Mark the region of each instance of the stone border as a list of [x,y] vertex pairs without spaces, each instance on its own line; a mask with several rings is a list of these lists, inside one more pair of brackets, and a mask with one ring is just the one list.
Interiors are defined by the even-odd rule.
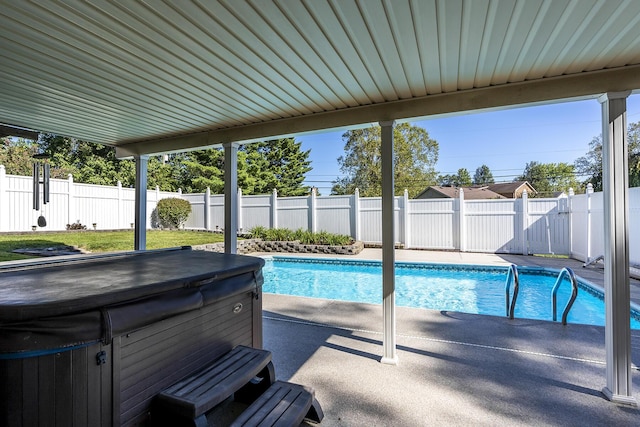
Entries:
[[[361,252],[364,248],[364,243],[359,241],[355,242],[350,245],[318,245],[302,244],[298,241],[264,241],[261,239],[247,239],[243,240],[238,240],[237,254],[246,254],[258,252],[297,253],[311,253],[326,254],[349,255],[355,255]],[[195,250],[201,250],[224,253],[224,243],[215,243],[213,244],[195,245],[191,247]]]

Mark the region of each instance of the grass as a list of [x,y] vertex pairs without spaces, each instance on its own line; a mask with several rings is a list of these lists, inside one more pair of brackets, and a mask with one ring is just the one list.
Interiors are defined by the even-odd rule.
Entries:
[[[95,232],[91,231],[61,231],[63,232],[45,233],[34,232],[18,234],[0,234],[0,262],[34,257],[12,253],[13,249],[28,248],[42,248],[65,245],[74,246],[90,252],[101,252],[126,251],[134,249],[134,231]],[[204,244],[222,242],[224,238],[222,234],[184,231],[179,230],[148,230],[146,249],[155,249],[180,246]]]

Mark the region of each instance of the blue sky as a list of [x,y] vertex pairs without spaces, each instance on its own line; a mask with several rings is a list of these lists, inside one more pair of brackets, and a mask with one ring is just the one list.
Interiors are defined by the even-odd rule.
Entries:
[[[571,163],[588,152],[590,140],[601,134],[601,106],[595,99],[540,106],[515,108],[501,111],[477,113],[452,117],[411,122],[423,128],[439,143],[439,158],[435,169],[442,174],[454,174],[460,168],[465,168],[473,175],[477,167],[486,164],[491,170],[496,181],[511,181],[523,172],[527,162],[536,161],[543,163]],[[330,195],[331,182],[341,175],[337,158],[345,152],[341,132],[300,136],[295,139],[302,142],[303,150],[311,149],[310,157],[313,169],[307,176],[306,185],[318,187],[322,195]],[[633,95],[628,98],[627,119],[629,123],[640,121],[640,95]]]

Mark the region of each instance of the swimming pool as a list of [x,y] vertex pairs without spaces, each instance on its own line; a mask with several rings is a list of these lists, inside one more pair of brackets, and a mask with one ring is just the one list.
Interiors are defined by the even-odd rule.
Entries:
[[[396,305],[402,306],[500,316],[505,316],[505,284],[507,273],[507,267],[414,263],[397,262],[396,267]],[[263,291],[269,293],[379,304],[382,299],[382,267],[379,261],[362,261],[279,257],[267,258],[263,272],[265,279]],[[551,290],[558,275],[559,271],[533,267],[518,267],[520,287],[515,313],[516,318],[552,320]],[[568,316],[568,322],[604,326],[604,304],[602,292],[579,278],[579,294]],[[566,280],[558,289],[558,320],[571,293],[571,284]],[[631,328],[640,330],[640,312],[632,310]]]

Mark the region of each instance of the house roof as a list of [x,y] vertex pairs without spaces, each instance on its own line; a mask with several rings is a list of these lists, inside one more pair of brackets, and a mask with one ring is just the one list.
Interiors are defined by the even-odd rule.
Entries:
[[521,187],[526,187],[527,192],[536,194],[538,192],[526,181],[513,181],[515,182],[503,183],[489,184],[487,188],[497,193],[502,194],[513,194],[518,191],[524,189]]
[[[504,199],[505,197],[484,187],[479,188],[477,187],[462,187],[464,194],[464,198],[467,200],[492,199]],[[430,191],[440,194],[444,197],[449,198],[459,198],[460,187],[442,186],[431,186],[416,197],[420,199],[422,195]]]
[[57,0],[30,2],[0,0],[0,123],[116,146],[118,157],[175,151],[236,141],[250,141],[316,131],[353,128],[384,120],[405,120],[567,99],[593,98],[604,92],[640,89],[640,2],[633,0],[558,1],[552,0],[528,1],[396,0],[387,2],[328,0],[231,1],[185,2],[117,2],[98,0],[88,3]]

